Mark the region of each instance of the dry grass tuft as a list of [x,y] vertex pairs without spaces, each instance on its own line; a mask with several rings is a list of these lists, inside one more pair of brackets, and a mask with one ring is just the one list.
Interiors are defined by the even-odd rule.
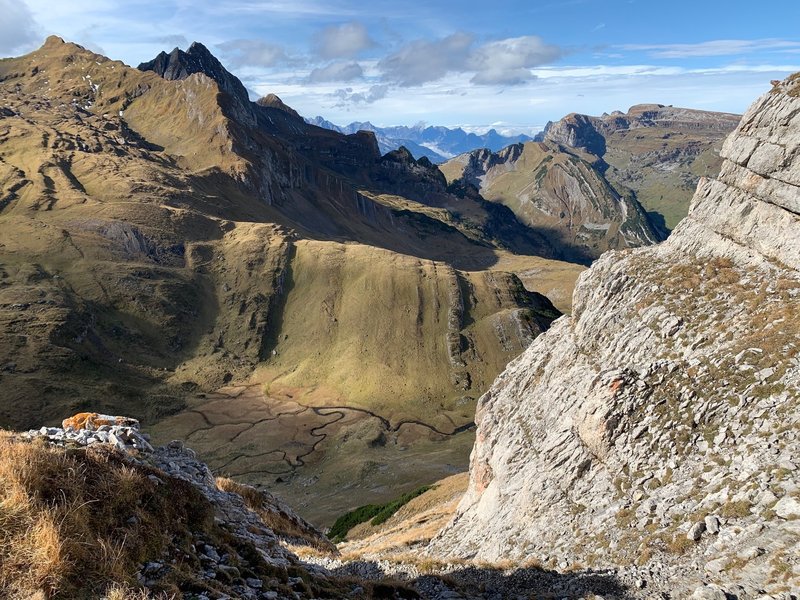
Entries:
[[0,598],[97,598],[111,584],[127,585],[132,591],[136,586],[134,575],[137,565],[146,560],[158,558],[169,544],[186,537],[186,528],[213,524],[211,508],[202,496],[189,484],[175,480],[168,486],[157,486],[147,478],[147,468],[133,468],[124,462],[124,458],[109,448],[67,450],[48,446],[40,441],[29,442],[4,432],[0,436],[0,479],[5,483],[0,490]]
[[178,596],[164,594],[152,595],[145,590],[135,589],[125,585],[115,584],[108,589],[102,600],[177,600]]

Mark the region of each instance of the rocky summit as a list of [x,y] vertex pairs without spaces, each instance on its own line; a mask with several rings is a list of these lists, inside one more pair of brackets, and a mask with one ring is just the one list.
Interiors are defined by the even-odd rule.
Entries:
[[800,318],[800,85],[797,75],[780,83],[754,103],[722,148],[723,164],[718,178],[700,180],[689,214],[665,243],[651,248],[606,253],[579,279],[571,316],[560,319],[505,370],[479,402],[477,439],[471,459],[469,488],[454,518],[429,547],[429,554],[493,561],[503,558],[534,560],[565,570],[610,569],[622,580],[634,582],[632,595],[707,598],[797,597],[800,588]]
[[604,163],[596,156],[582,148],[566,149],[552,141],[513,144],[496,153],[484,149],[461,155],[440,166],[453,186],[474,186],[487,199],[509,208],[528,226],[543,229],[562,251],[562,255],[572,260],[589,263],[608,249],[621,249],[653,244],[663,239],[664,233],[652,222],[644,209],[631,193],[625,190],[617,191],[604,175]]
[[725,138],[739,123],[740,115],[652,104],[640,104],[631,107],[626,113],[617,111],[597,117],[573,113],[556,122],[548,124],[541,135],[542,140],[557,144],[565,148],[580,149],[599,158],[599,166],[605,177],[619,190],[629,190],[649,213],[656,227],[662,230],[672,230],[687,213],[691,198],[700,177],[716,177],[721,166],[720,149]]

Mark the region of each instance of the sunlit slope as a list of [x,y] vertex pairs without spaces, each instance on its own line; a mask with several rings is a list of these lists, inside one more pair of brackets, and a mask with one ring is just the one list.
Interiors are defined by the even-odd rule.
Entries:
[[444,399],[454,400],[466,395],[474,397],[512,357],[518,355],[555,315],[548,302],[527,292],[513,275],[500,272],[463,273],[445,264],[402,255],[362,245],[299,241],[294,245],[293,258],[285,282],[286,295],[276,342],[266,363],[273,385],[305,387],[323,385],[345,402],[406,418],[437,409]]
[[[495,271],[523,271],[531,264],[564,265],[533,256],[515,256],[513,267],[495,267],[508,253],[494,244],[505,229],[469,198],[452,197],[437,187],[435,207],[400,195],[405,188],[424,198],[426,166],[408,163],[391,179],[392,194],[383,193],[369,173],[389,166],[371,163],[369,141],[293,123],[283,110],[252,105],[245,115],[202,73],[177,82],[144,73],[52,37],[39,51],[0,63],[0,329],[0,416],[6,426],[23,427],[58,421],[66,414],[89,408],[133,415],[155,422],[182,409],[187,399],[231,383],[248,381],[258,366],[278,386],[324,387],[333,399],[406,411],[476,397],[511,358],[554,316],[544,300],[526,293],[516,278]],[[351,164],[353,180],[338,172]]]

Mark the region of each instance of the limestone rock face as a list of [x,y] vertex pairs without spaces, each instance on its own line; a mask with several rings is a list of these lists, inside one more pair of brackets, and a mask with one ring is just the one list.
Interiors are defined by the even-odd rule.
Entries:
[[551,141],[575,148],[583,148],[598,156],[604,156],[606,149],[606,141],[591,117],[585,115],[573,113],[557,122],[549,124],[544,137]]
[[477,437],[471,458],[471,483],[455,518],[432,543],[431,553],[491,560],[534,558],[553,564],[579,563],[596,566],[641,565],[650,595],[656,590],[692,592],[701,582],[717,584],[741,598],[759,596],[764,590],[797,589],[800,584],[800,522],[793,516],[800,493],[798,474],[800,395],[800,100],[796,93],[794,76],[757,100],[723,146],[724,163],[718,179],[700,181],[688,216],[663,245],[623,252],[608,252],[582,275],[573,298],[574,315],[561,318],[500,376],[478,404]]

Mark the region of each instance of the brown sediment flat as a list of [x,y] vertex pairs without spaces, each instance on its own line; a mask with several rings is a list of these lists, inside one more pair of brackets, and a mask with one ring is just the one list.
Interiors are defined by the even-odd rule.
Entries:
[[183,439],[207,461],[215,473],[268,488],[292,501],[313,493],[327,500],[310,506],[306,514],[320,523],[327,523],[353,506],[391,498],[404,490],[465,468],[474,425],[471,421],[460,422],[450,415],[440,415],[435,425],[416,419],[392,420],[370,410],[338,403],[330,406],[305,404],[308,394],[300,390],[283,390],[274,397],[266,395],[262,384],[249,384],[227,387],[191,400],[185,410],[155,425],[152,430],[155,443],[163,443],[173,438]]

